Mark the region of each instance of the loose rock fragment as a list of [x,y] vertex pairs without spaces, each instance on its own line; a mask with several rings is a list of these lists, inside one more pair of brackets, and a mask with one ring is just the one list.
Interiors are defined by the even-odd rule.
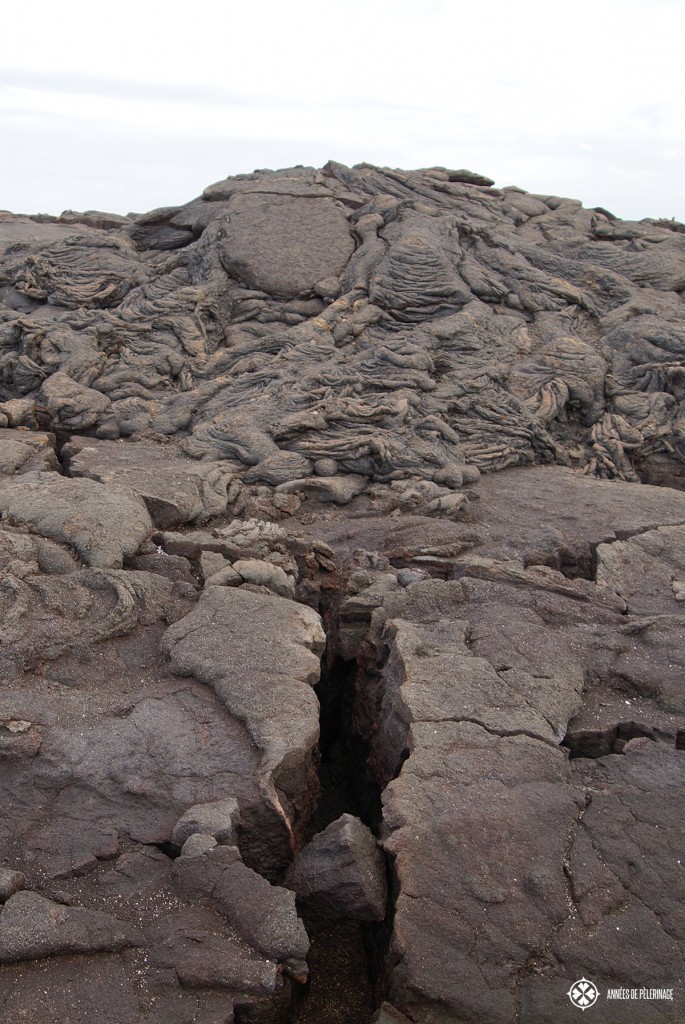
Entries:
[[358,818],[345,814],[312,839],[308,845],[297,855],[286,876],[286,884],[296,892],[298,900],[325,920],[340,918],[353,918],[359,920],[383,920],[385,915],[386,895],[385,866],[383,856],[371,832]]
[[77,907],[67,907],[47,899],[33,892],[19,892],[6,902],[0,914],[0,962],[4,962],[75,953],[91,953],[103,950],[118,950],[126,947],[142,945],[144,941],[142,934],[135,928],[109,914]]
[[206,804],[195,805],[187,810],[179,820],[173,830],[171,840],[176,846],[182,846],[192,834],[200,834],[213,837],[219,843],[225,845],[235,845],[235,830],[239,814],[238,802],[233,797],[229,799]]
[[0,868],[0,903],[4,903],[10,898],[24,888],[26,879],[23,873],[6,868]]

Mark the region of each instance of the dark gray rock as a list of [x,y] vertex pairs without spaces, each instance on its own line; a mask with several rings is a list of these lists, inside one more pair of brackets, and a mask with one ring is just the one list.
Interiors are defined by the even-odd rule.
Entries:
[[204,990],[209,989],[226,990],[243,995],[249,993],[265,996],[272,995],[283,988],[283,977],[277,961],[258,956],[253,949],[235,938],[216,934],[208,929],[194,928],[187,923],[176,929],[151,950],[151,960],[155,967],[173,969],[183,988]]
[[145,846],[125,853],[118,857],[111,869],[98,876],[98,884],[106,894],[128,899],[136,895],[146,895],[155,893],[168,882],[172,865],[170,859],[154,847]]
[[[317,789],[312,757],[318,736],[318,704],[312,688],[318,680],[324,635],[319,617],[312,609],[277,596],[252,593],[242,588],[206,587],[194,609],[168,629],[161,643],[177,674],[192,675],[212,688],[227,711],[244,723],[262,755],[261,782],[265,796],[289,833],[300,811],[307,807]],[[273,853],[278,857],[282,852],[274,845]]]
[[145,960],[128,961],[125,953],[82,957],[59,957],[31,962],[23,962],[20,969],[13,967],[0,968],[0,1006],[6,1020],[29,1021],[33,1024],[53,1024],[57,1021],[73,1024],[126,1024],[199,1024],[233,1023],[233,1002],[230,992],[205,992],[198,994],[183,991],[174,973],[172,980],[161,972],[149,971],[154,1002],[146,1008],[141,1007],[136,982],[141,977],[135,973],[144,968]]
[[75,953],[88,953],[104,950],[118,950],[126,947],[143,945],[145,939],[138,930],[111,915],[78,907],[66,907],[48,900],[34,892],[20,892],[8,899],[0,913],[0,962],[6,962]]
[[[235,1017],[263,1024],[289,1015],[290,979],[305,977],[306,942],[290,891],[277,886],[308,832],[318,796],[317,759],[325,782],[349,781],[341,750],[369,751],[368,764],[353,767],[383,789],[382,841],[393,873],[394,913],[384,969],[390,1002],[379,1013],[425,1023],[550,1024],[578,1018],[568,987],[584,973],[605,990],[632,983],[674,987],[674,1001],[600,1002],[589,1012],[604,1024],[684,1020],[681,773],[685,727],[684,484],[685,233],[664,219],[625,223],[604,210],[440,166],[412,171],[330,162],[324,167],[252,172],[218,182],[188,204],[122,218],[95,212],[0,219],[0,861],[24,877],[28,891],[10,895],[0,920],[11,924],[9,949],[41,958],[0,964],[0,1018],[36,1024],[225,1024]],[[311,1014],[370,1017],[361,936],[381,931],[349,919],[315,923]],[[348,915],[370,904],[335,824],[336,845],[305,872],[328,830],[299,855],[291,870],[301,892],[336,894]],[[236,831],[201,822],[195,809],[218,803],[241,809]],[[178,849],[173,830],[190,807],[197,825],[240,845],[240,853],[197,831]],[[326,711],[320,742],[316,686],[343,729],[332,743]],[[120,931],[148,945],[108,951]]]
[[295,595],[295,581],[292,576],[287,575],[280,567],[261,560],[253,559],[239,559],[233,563],[232,568],[246,582],[263,586],[278,596],[294,599]]
[[217,841],[213,836],[204,834],[197,832],[190,835],[183,844],[181,851],[181,857],[193,857],[200,856],[213,849],[218,845]]
[[59,464],[54,449],[55,440],[53,434],[30,432],[23,430],[0,429],[0,476],[10,475],[34,471],[59,470]]
[[226,800],[196,805],[188,809],[181,817],[175,826],[171,838],[172,842],[178,846],[183,846],[192,834],[211,835],[219,844],[235,846],[236,828],[239,817],[239,809],[237,800],[231,798]]
[[0,902],[4,903],[10,898],[24,888],[26,880],[23,873],[6,868],[0,868]]
[[214,573],[207,579],[205,585],[209,587],[214,586],[223,586],[236,587],[241,586],[244,582],[243,578],[230,564],[226,564],[225,567]]
[[309,943],[304,927],[296,914],[294,894],[288,890],[275,886],[243,864],[236,847],[218,846],[201,855],[176,859],[174,864],[173,881],[178,892],[188,898],[208,900],[219,912],[225,916],[241,938],[268,957],[284,964],[295,978],[304,978],[307,972],[306,961]]
[[[24,264],[19,266],[11,276],[14,287],[25,296],[55,305],[73,309],[81,307],[100,309],[115,306],[136,286],[143,284],[149,273],[138,259],[130,243],[119,235],[60,226],[61,240],[39,243],[40,256],[29,255]],[[45,238],[45,228],[40,232]]]
[[219,256],[227,272],[252,288],[283,298],[292,298],[313,288],[320,281],[342,273],[354,249],[354,242],[342,208],[332,199],[256,193],[233,194],[229,203],[227,221],[219,247]]
[[40,393],[40,398],[44,402],[53,422],[63,429],[74,430],[88,429],[99,423],[104,413],[110,411],[111,401],[105,395],[74,380],[64,372],[53,373],[43,384]]
[[76,550],[85,564],[100,568],[121,568],[124,557],[135,554],[142,541],[153,531],[152,523],[144,504],[134,493],[124,489],[108,487],[94,481],[66,479],[54,473],[26,472],[10,485],[0,486],[0,510],[11,524],[28,526],[36,533],[68,544]]
[[203,550],[200,555],[199,559],[200,571],[206,584],[212,576],[231,566],[230,563],[219,552]]
[[181,582],[199,588],[199,581],[197,576],[194,572],[190,561],[185,557],[169,554],[162,550],[156,550],[151,553],[133,556],[130,561],[130,565],[133,570],[161,575],[165,577],[174,583]]
[[345,814],[312,839],[308,845],[296,856],[286,876],[286,884],[295,891],[301,903],[327,921],[343,918],[372,921],[384,920],[387,895],[384,858],[372,833],[358,818]]
[[409,1024],[409,1019],[389,1003],[384,1002],[372,1018],[372,1024]]
[[685,526],[661,526],[626,540],[599,545],[597,549],[597,581],[615,590],[626,601],[629,612],[647,614],[677,614],[681,603],[685,598]]
[[122,487],[134,492],[142,498],[155,525],[163,529],[187,522],[202,522],[222,514],[227,508],[227,490],[233,475],[225,463],[197,462],[184,456],[172,445],[147,444],[142,442],[132,445],[89,439],[73,440],[64,450],[64,455],[69,461],[69,471],[72,476],[93,479],[109,486]]

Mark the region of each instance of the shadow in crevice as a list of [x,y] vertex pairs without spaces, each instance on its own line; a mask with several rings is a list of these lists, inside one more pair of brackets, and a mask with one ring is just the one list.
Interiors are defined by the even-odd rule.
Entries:
[[[387,927],[385,922],[375,923],[354,920],[324,921],[298,905],[298,910],[307,930],[311,945],[309,957],[310,978],[305,991],[297,994],[289,1018],[290,1024],[368,1024],[381,1000],[382,976]],[[357,686],[363,685],[363,674],[356,662],[324,656],[320,681],[315,689],[320,703],[319,779],[321,788],[320,799],[310,822],[310,836],[321,831],[343,814],[348,813],[360,818],[376,834],[381,820],[380,788],[368,779],[366,768],[368,745],[355,728],[355,699]]]
[[597,549],[600,542],[595,543],[580,543],[571,547],[563,546],[547,557],[540,560],[539,553],[524,561],[525,568],[533,564],[544,564],[556,570],[569,579],[584,579],[596,583],[598,560]]
[[[645,738],[655,742],[665,742],[672,745],[674,741],[673,734],[669,735],[654,727],[641,723],[630,721],[624,721],[596,729],[579,729],[569,731],[564,738],[561,745],[569,750],[569,758],[598,758],[613,754],[622,754],[628,742],[637,738]],[[679,733],[675,743],[676,749],[681,734]]]
[[320,680],[315,689],[320,704],[319,777],[321,788],[320,802],[311,820],[311,834],[320,831],[342,814],[347,813],[358,816],[376,835],[381,823],[381,788],[370,780],[367,769],[368,745],[355,726],[355,707],[357,688],[363,685],[363,674],[355,661],[346,661],[336,656],[329,666],[323,660]]

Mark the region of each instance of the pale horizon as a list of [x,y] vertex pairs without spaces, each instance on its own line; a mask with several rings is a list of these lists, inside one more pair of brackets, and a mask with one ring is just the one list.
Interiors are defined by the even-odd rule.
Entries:
[[480,12],[471,5],[440,0],[428,3],[350,0],[321,7],[310,0],[296,0],[286,8],[270,0],[242,7],[199,0],[192,9],[170,2],[160,15],[149,5],[122,0],[112,22],[81,0],[55,5],[39,0],[13,13],[12,51],[0,76],[0,123],[6,156],[0,175],[0,208],[23,214],[95,209],[122,214],[187,203],[214,181],[255,169],[324,164],[329,158],[350,165],[361,162],[408,169],[435,166],[470,169],[494,178],[496,186],[516,185],[534,193],[568,196],[628,219],[663,217],[685,220],[685,116],[681,103],[685,74],[678,50],[685,31],[685,8],[675,0],[579,0],[568,12],[537,0],[522,0],[515,9],[499,0]]

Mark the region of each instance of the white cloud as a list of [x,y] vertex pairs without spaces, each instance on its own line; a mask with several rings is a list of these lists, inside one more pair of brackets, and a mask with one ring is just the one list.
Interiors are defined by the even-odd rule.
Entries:
[[98,206],[119,210],[183,202],[216,178],[266,165],[319,164],[329,158],[404,166],[471,166],[504,184],[514,182],[532,191],[574,195],[590,205],[601,204],[628,218],[655,215],[685,217],[682,165],[685,152],[684,68],[679,51],[685,31],[685,4],[663,0],[578,0],[569,8],[536,0],[479,5],[452,0],[424,3],[395,0],[357,0],[232,3],[198,0],[194,5],[124,0],[107,9],[77,0],[56,3],[37,0],[14,11],[11,66],[0,80],[0,126],[7,156],[0,171],[0,206],[24,210]]

